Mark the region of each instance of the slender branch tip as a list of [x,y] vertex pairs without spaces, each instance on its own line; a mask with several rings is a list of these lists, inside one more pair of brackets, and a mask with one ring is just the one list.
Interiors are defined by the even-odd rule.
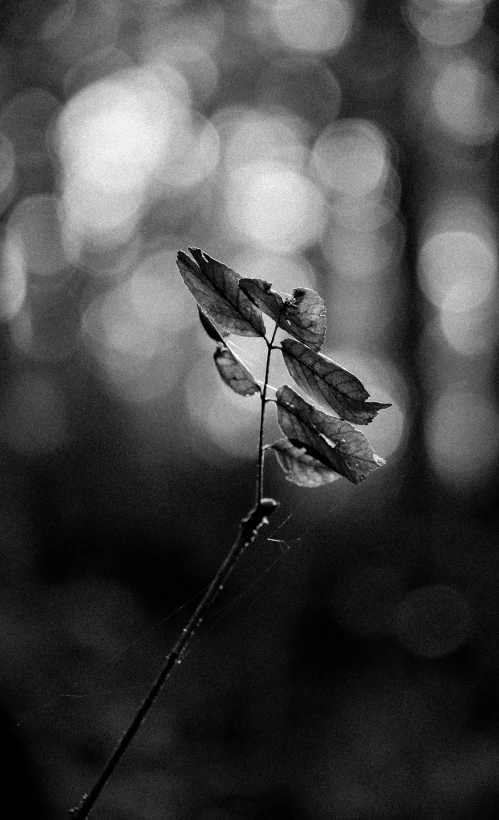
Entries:
[[[280,505],[280,503],[274,499],[270,498],[263,498],[260,502],[259,506],[264,509],[265,509],[267,514],[270,514],[276,510]],[[265,448],[266,448],[270,445],[266,445]]]

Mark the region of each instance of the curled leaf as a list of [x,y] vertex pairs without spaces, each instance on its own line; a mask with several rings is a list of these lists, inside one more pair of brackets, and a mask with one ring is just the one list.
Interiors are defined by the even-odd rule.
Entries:
[[271,284],[262,279],[239,279],[239,286],[258,308],[268,315],[283,329],[314,350],[320,350],[324,341],[326,329],[326,312],[323,299],[314,291],[308,288],[298,288],[294,290],[292,296],[272,290]]
[[319,351],[323,345],[326,331],[326,311],[323,299],[314,291],[308,288],[298,288],[293,291],[293,298],[287,302],[285,312],[285,320],[289,320],[289,325],[286,329],[296,338],[308,345],[312,350]]
[[279,424],[283,432],[295,445],[299,442],[307,451],[331,469],[356,484],[361,483],[369,473],[383,465],[385,461],[374,453],[366,437],[347,422],[326,414],[304,400],[291,388],[286,385],[278,389],[276,396]]
[[321,486],[341,478],[340,474],[334,471],[321,460],[317,458],[308,451],[307,446],[296,441],[292,442],[289,438],[282,438],[270,446],[276,453],[277,460],[284,472],[287,479],[292,482],[304,487],[313,488]]
[[365,401],[369,396],[361,381],[351,373],[324,355],[314,351],[294,339],[284,339],[281,344],[283,357],[289,373],[299,386],[320,402],[326,402],[341,418],[357,424],[368,424],[375,418],[379,410],[392,405]]
[[223,342],[218,344],[214,356],[215,364],[222,379],[232,390],[240,395],[247,396],[260,392],[260,388],[254,377],[233,352]]
[[186,285],[196,300],[199,306],[212,322],[229,332],[243,336],[265,336],[265,327],[261,313],[237,285],[241,276],[229,267],[205,254],[199,249],[189,248],[192,258],[180,250],[177,257],[177,266]]
[[198,312],[200,321],[205,331],[210,338],[215,341],[221,343],[225,345],[224,338],[230,335],[226,330],[221,334],[214,324],[204,312],[201,309],[198,305]]

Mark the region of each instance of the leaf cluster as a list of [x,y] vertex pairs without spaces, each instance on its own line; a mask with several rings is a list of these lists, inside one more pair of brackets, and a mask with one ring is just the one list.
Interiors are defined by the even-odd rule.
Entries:
[[[333,410],[336,415],[325,412],[303,398],[288,385],[278,388],[275,397],[278,421],[284,437],[268,447],[274,451],[287,479],[304,487],[317,487],[343,477],[356,484],[362,482],[369,473],[386,463],[372,449],[365,435],[353,426],[370,424],[380,410],[391,405],[367,401],[369,394],[357,377],[320,352],[325,339],[326,327],[326,312],[324,302],[316,292],[308,288],[296,288],[291,295],[274,291],[269,283],[260,279],[242,278],[237,272],[198,249],[190,248],[191,257],[182,251],[178,252],[177,265],[184,282],[196,300],[202,325],[207,333],[216,343],[215,364],[222,379],[233,391],[244,396],[260,394],[263,414],[266,401],[267,383],[262,387],[229,346],[227,339],[230,334],[263,338],[267,344],[269,358],[272,350],[280,350],[288,372],[299,388],[317,402]],[[292,338],[284,338],[280,346],[273,346],[276,328],[284,329]],[[275,323],[274,332],[269,342],[262,313]]]

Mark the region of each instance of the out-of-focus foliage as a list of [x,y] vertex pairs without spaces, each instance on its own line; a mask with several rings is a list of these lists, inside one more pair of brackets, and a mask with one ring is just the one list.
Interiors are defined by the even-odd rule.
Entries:
[[[246,277],[258,278],[286,294],[303,285],[322,293],[329,317],[324,355],[355,373],[380,402],[393,404],[370,424],[369,440],[388,465],[359,488],[337,481],[305,496],[269,469],[269,491],[282,500],[283,522],[234,578],[233,595],[251,588],[205,635],[107,792],[100,811],[115,818],[271,816],[281,810],[293,817],[494,817],[499,767],[496,714],[499,669],[496,553],[499,420],[497,401],[497,10],[485,0],[62,0],[5,0],[0,6],[0,425],[1,694],[27,741],[55,810],[76,803],[121,733],[182,619],[182,612],[150,633],[150,629],[206,584],[252,499],[259,398],[238,396],[212,374],[211,347],[174,265],[178,248],[202,247]],[[259,377],[260,340],[242,339],[238,357]],[[273,385],[287,381],[282,362],[271,375]]]

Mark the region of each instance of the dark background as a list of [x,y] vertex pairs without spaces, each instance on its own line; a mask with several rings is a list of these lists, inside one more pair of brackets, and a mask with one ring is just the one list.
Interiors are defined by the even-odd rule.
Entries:
[[[393,402],[364,432],[387,464],[358,488],[342,480],[313,492],[288,484],[269,455],[265,489],[282,507],[240,565],[212,615],[94,810],[96,820],[311,818],[318,820],[497,817],[499,805],[499,691],[497,509],[499,422],[497,399],[497,6],[477,0],[409,0],[405,3],[350,0],[267,0],[187,2],[180,0],[22,0],[0,4],[0,653],[1,743],[9,762],[2,770],[2,818],[62,817],[90,786],[129,720],[253,502],[259,402],[234,396],[218,379],[211,358],[212,344],[198,325],[196,309],[175,268],[176,251],[191,245],[286,292],[305,284],[324,295],[329,315],[325,352],[361,377],[375,400]],[[238,338],[235,350],[261,375],[261,346]],[[271,384],[290,381],[278,361]],[[269,412],[268,442],[278,434]]]

